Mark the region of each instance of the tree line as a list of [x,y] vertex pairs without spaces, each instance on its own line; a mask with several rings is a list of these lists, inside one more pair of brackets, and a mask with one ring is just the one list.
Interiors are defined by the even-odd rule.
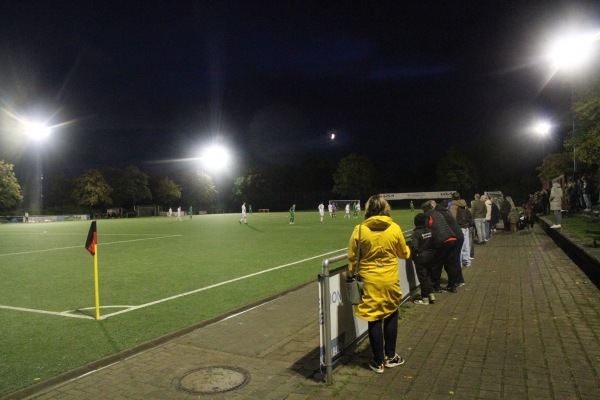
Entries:
[[[164,208],[182,206],[210,212],[237,211],[244,200],[256,208],[269,208],[276,211],[287,210],[294,202],[299,209],[315,209],[318,202],[336,198],[359,199],[365,200],[374,193],[458,190],[466,199],[485,190],[499,190],[523,202],[543,184],[560,175],[574,170],[573,159],[575,154],[579,173],[600,178],[597,172],[600,165],[600,80],[596,80],[578,89],[573,106],[574,129],[569,132],[560,152],[546,155],[542,164],[529,174],[517,168],[517,158],[503,151],[502,139],[479,142],[476,148],[460,145],[448,148],[443,157],[421,163],[415,170],[404,164],[391,168],[382,160],[373,160],[363,154],[348,154],[337,162],[312,158],[298,165],[272,166],[250,166],[227,187],[217,189],[211,176],[200,170],[194,170],[174,178],[150,176],[134,166],[123,168],[89,169],[76,178],[56,177],[46,185],[45,213],[84,213],[109,207],[132,208],[137,205],[158,205]],[[0,159],[0,211],[7,213],[25,209],[23,193],[14,172],[14,165]]]

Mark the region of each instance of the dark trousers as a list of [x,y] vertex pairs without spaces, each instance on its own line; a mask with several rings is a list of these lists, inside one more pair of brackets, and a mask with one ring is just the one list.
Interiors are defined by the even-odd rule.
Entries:
[[[448,286],[455,286],[459,283],[464,283],[464,280],[462,272],[461,257],[462,245],[465,239],[464,237],[456,240],[454,248],[450,251],[444,265],[446,271],[448,276]],[[448,272],[452,270],[452,273]]]
[[415,266],[416,272],[420,285],[421,295],[423,298],[427,298],[432,292],[432,283],[431,279],[433,262],[420,263],[414,262]]
[[473,258],[475,257],[474,240],[474,233],[475,227],[470,225],[469,230],[470,249],[470,257]]
[[[446,261],[448,257],[450,252],[454,249],[456,245],[456,241],[448,241],[435,246],[436,252],[436,256],[433,263],[432,268],[432,277],[431,275],[432,286],[435,288],[439,288],[440,284],[442,269],[445,267],[448,278],[448,282],[452,282],[456,283],[455,270],[449,270]],[[459,253],[461,248],[459,247]]]
[[391,359],[396,355],[396,344],[398,328],[398,309],[396,311],[384,319],[375,321],[368,321],[368,333],[371,346],[374,357],[374,360],[378,365],[383,364],[386,356]]

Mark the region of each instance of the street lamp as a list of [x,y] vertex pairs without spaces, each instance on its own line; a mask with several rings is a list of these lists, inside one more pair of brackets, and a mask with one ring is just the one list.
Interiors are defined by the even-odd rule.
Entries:
[[[567,70],[571,75],[571,95],[572,123],[573,137],[575,137],[575,121],[574,98],[574,88],[573,81],[574,73],[581,67],[590,61],[594,53],[595,44],[600,38],[600,32],[588,34],[570,34],[562,37],[555,42],[548,53],[548,58],[552,67],[552,76],[559,70]],[[574,141],[573,146],[573,164],[574,172],[577,172],[576,151],[576,146]]]

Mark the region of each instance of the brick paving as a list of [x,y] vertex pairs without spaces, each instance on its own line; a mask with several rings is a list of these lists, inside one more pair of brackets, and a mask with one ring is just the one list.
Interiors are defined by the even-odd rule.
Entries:
[[[312,284],[249,311],[205,327],[114,364],[33,394],[28,399],[195,399],[205,397],[216,399],[294,399],[334,398],[387,399],[600,399],[600,291],[537,224],[533,233],[496,233],[486,246],[477,246],[472,266],[463,270],[467,284],[456,293],[439,294],[435,305],[419,306],[409,303],[402,306],[397,350],[406,360],[405,365],[376,374],[365,368],[371,354],[367,341],[334,368],[333,385],[326,385],[318,369],[318,348],[319,344],[317,284]],[[182,379],[191,371],[214,366],[235,367],[248,371],[250,378],[245,386],[219,394],[203,395],[182,390]]]

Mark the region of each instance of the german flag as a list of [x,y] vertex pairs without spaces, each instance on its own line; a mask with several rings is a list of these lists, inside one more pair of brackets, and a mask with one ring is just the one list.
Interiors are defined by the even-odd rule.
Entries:
[[92,256],[96,255],[95,254],[95,245],[97,245],[97,238],[96,221],[92,221],[87,238],[85,245],[85,247]]

